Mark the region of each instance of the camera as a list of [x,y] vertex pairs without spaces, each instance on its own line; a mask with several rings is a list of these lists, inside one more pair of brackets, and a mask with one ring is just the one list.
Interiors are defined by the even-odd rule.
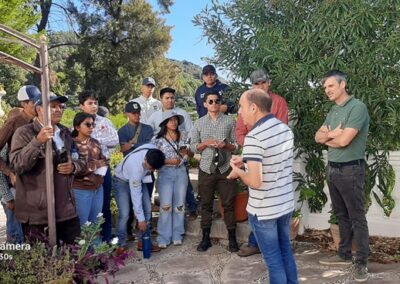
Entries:
[[59,149],[56,151],[57,155],[58,162],[59,164],[68,162],[68,153],[64,147],[60,148],[62,149]]

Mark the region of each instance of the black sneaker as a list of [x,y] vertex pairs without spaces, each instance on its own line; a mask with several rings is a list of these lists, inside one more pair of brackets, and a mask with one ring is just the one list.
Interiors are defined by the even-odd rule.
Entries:
[[369,276],[368,270],[366,266],[367,265],[357,264],[356,264],[354,268],[354,280],[357,282],[365,282],[368,280]]

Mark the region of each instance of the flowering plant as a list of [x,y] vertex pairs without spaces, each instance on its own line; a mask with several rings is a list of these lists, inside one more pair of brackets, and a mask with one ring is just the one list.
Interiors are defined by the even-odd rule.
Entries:
[[42,235],[37,236],[33,236],[31,244],[28,249],[18,250],[5,250],[0,253],[8,259],[0,262],[0,283],[22,283],[26,284],[33,283],[97,283],[96,279],[100,276],[105,278],[107,282],[107,275],[114,275],[124,263],[130,255],[124,251],[117,253],[116,246],[118,241],[115,237],[110,245],[101,241],[99,233],[101,229],[101,224],[105,222],[102,214],[98,214],[98,222],[94,223],[86,223],[82,228],[81,236],[77,239],[75,244],[69,245],[64,244],[54,248],[50,246],[46,237]]

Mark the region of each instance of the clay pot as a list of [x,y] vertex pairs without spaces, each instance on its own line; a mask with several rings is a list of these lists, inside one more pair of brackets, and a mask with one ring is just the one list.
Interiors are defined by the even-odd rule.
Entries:
[[[246,210],[248,199],[248,195],[249,197],[248,191],[244,191],[238,193],[235,199],[235,205],[234,203],[235,213],[235,217],[237,222],[242,222],[247,220],[248,218],[248,214]],[[224,207],[223,209],[222,204],[220,201],[220,206],[221,218],[224,219]]]
[[[330,226],[330,230],[334,243],[336,250],[337,252],[339,248],[340,238],[340,234],[339,225],[335,224],[331,224]],[[353,238],[352,245],[352,252],[356,252],[357,248],[356,244]]]

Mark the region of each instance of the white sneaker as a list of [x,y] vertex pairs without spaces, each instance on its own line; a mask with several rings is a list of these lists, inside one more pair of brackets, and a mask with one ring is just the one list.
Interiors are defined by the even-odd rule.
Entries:
[[182,240],[176,240],[174,242],[173,240],[173,244],[176,246],[178,246],[182,245]]

